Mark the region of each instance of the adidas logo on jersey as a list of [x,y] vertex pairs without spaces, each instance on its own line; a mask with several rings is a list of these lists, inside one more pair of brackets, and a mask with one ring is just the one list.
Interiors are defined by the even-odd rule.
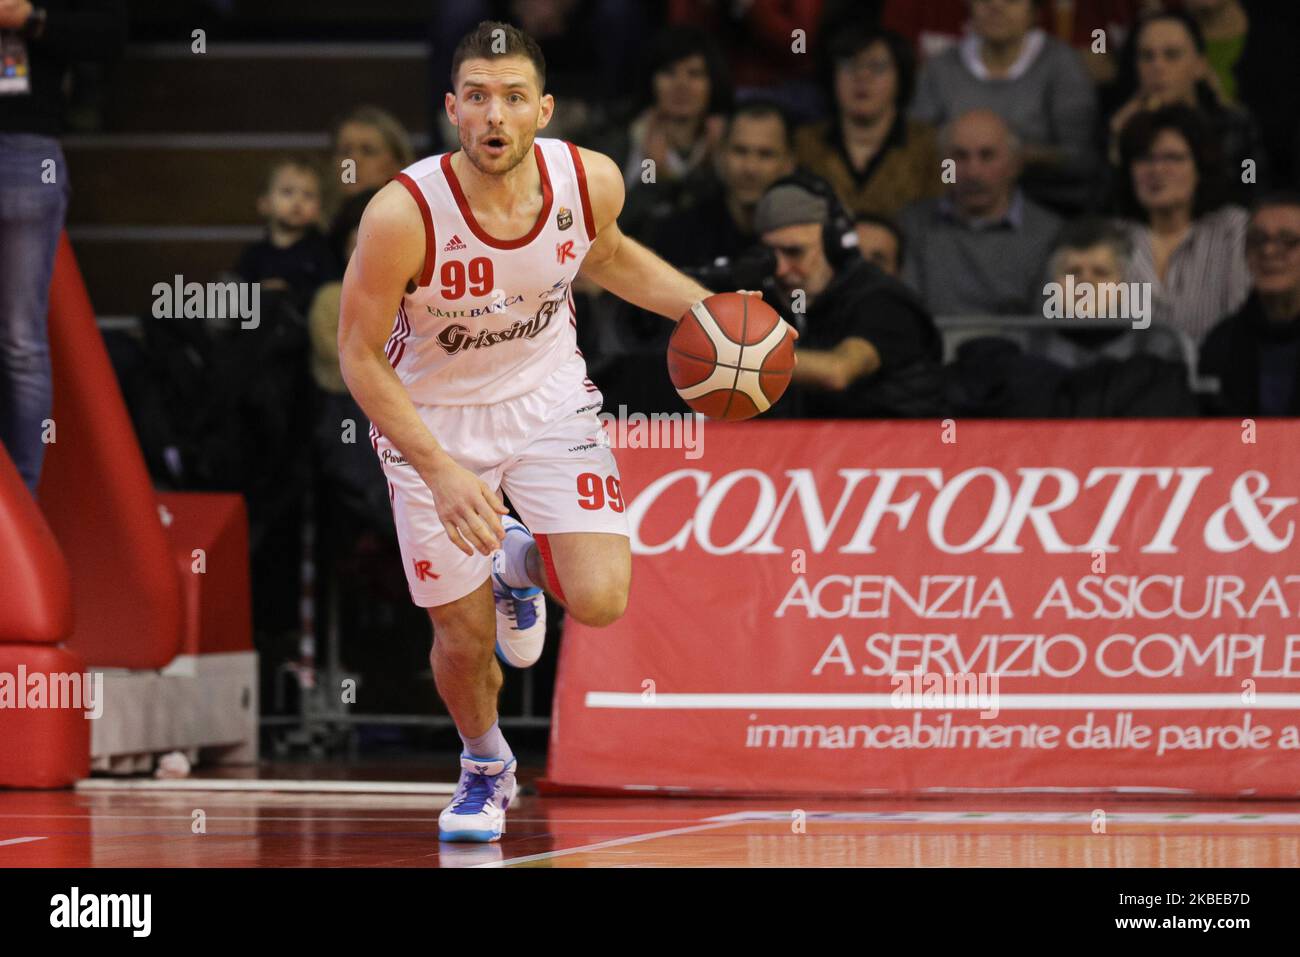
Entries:
[[460,250],[467,248],[466,244],[462,241],[458,235],[454,234],[442,250],[448,252]]

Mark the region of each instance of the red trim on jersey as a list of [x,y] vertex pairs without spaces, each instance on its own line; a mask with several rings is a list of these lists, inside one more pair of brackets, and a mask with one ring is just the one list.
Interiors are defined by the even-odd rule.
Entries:
[[405,187],[418,205],[424,225],[426,251],[424,265],[418,286],[422,287],[430,284],[433,274],[436,254],[435,235],[432,216],[428,203],[423,193],[415,183],[407,174],[399,172],[394,179]]
[[548,172],[540,145],[534,143],[534,153],[539,171],[543,197],[543,206],[533,226],[526,235],[512,240],[501,240],[490,235],[480,225],[476,219],[453,169],[450,152],[442,155],[441,166],[463,219],[473,234],[482,242],[491,247],[501,249],[517,249],[526,246],[540,234],[550,213],[553,201],[553,192]]
[[395,342],[396,346],[395,354],[390,359],[391,365],[395,370],[404,355],[406,341],[410,334],[410,327],[409,320],[405,313],[404,304],[399,304],[398,321],[401,328],[400,333]]
[[580,196],[583,215],[589,240],[594,240],[596,235],[596,228],[592,210],[585,171],[578,149],[573,143],[566,142],[575,168]]
[[405,315],[404,302],[399,304],[399,308],[395,321],[394,328],[385,346],[385,354],[391,366],[395,369],[404,355],[405,343],[410,334],[409,318]]
[[534,538],[537,543],[540,556],[543,562],[545,574],[548,580],[551,593],[563,604],[567,602],[561,587],[554,562],[550,544],[546,534],[534,533]]

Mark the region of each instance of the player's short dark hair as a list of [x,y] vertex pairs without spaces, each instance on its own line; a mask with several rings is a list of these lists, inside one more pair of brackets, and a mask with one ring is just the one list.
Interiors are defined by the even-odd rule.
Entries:
[[901,269],[904,259],[906,245],[903,232],[897,223],[891,218],[876,214],[863,212],[856,214],[853,221],[855,226],[861,224],[868,224],[877,226],[884,229],[891,234],[895,241],[897,250],[897,264]]
[[538,80],[539,92],[545,92],[546,78],[545,58],[539,45],[529,34],[506,22],[486,20],[481,22],[458,42],[452,57],[450,79],[453,93],[456,89],[460,65],[467,59],[490,59],[499,57],[514,56],[526,58],[533,64]]
[[795,143],[793,123],[789,113],[783,105],[773,99],[758,97],[744,100],[734,107],[727,119],[726,133],[729,137],[736,120],[743,117],[750,118],[759,118],[774,117],[781,123],[784,141],[788,151],[793,152]]
[[303,154],[286,154],[275,157],[267,168],[263,189],[263,195],[269,194],[276,178],[282,170],[289,168],[308,173],[316,179],[319,187],[324,185],[324,179],[318,164],[313,158]]

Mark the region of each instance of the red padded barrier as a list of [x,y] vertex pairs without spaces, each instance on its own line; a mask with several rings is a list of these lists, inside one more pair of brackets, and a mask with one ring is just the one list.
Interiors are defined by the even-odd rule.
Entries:
[[58,543],[4,448],[0,445],[0,642],[57,642],[66,638],[72,630],[71,589],[68,568]]
[[[0,713],[0,787],[39,788],[66,787],[89,775],[91,725],[81,707],[16,707],[10,701]],[[86,670],[82,657],[66,649],[48,645],[0,644],[0,674],[6,675],[11,689],[32,692],[36,680],[49,682],[48,675],[84,675]],[[47,676],[43,679],[33,679],[36,675]],[[90,704],[84,698],[79,704]]]
[[50,295],[49,333],[53,368],[55,440],[48,448],[38,495],[46,518],[63,551],[71,574],[74,629],[68,644],[95,667],[163,668],[179,651],[182,627],[182,592],[170,543],[159,519],[155,493],[66,233],[58,249]]
[[249,548],[245,505],[241,496],[228,494],[186,493],[159,493],[158,501],[167,511],[170,521],[166,529],[173,544],[175,558],[185,592],[185,623],[181,654],[253,651],[252,634]]

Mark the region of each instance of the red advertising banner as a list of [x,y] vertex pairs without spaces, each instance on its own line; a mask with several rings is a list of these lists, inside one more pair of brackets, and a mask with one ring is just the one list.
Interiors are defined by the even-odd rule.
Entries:
[[548,779],[555,786],[755,793],[914,793],[961,789],[1132,789],[1177,794],[1294,796],[1300,792],[1300,568],[1297,562],[1300,420],[1050,421],[705,423],[691,449],[621,448],[617,451],[632,534],[633,582],[626,616],[605,630],[566,624],[554,705]]

